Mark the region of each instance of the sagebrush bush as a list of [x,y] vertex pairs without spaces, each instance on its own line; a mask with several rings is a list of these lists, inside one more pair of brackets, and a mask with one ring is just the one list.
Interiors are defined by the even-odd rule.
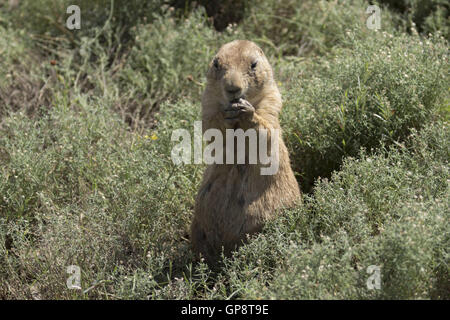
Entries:
[[[448,161],[450,153],[449,144],[450,132],[447,124],[437,123],[413,134],[408,140],[408,147],[394,147],[380,151],[375,155],[360,154],[360,159],[347,159],[340,172],[335,173],[330,180],[322,180],[315,188],[313,196],[307,196],[303,207],[289,211],[277,221],[267,226],[264,234],[258,236],[249,244],[241,248],[228,263],[225,273],[231,275],[231,291],[238,290],[240,298],[319,299],[381,298],[386,299],[448,298],[448,273],[449,221],[448,182],[449,172]],[[366,284],[369,275],[366,271],[370,265],[381,266],[382,290],[368,290]]]
[[[186,232],[200,171],[197,166],[175,167],[170,160],[171,133],[170,126],[180,127],[189,112],[197,116],[198,109],[189,104],[178,105],[176,110],[168,111],[170,122],[161,121],[159,131],[144,136],[128,132],[125,126],[100,100],[81,95],[73,102],[57,100],[47,116],[35,122],[22,114],[15,114],[5,119],[0,130],[1,167],[0,172],[0,210],[2,214],[2,242],[0,256],[2,260],[0,296],[5,297],[70,297],[73,293],[65,288],[66,266],[73,264],[81,266],[84,290],[99,280],[103,285],[86,293],[85,297],[104,297],[115,292],[108,284],[129,276],[131,266],[140,267],[155,278],[163,279],[171,261],[176,261],[178,255],[188,250],[186,242],[181,239]],[[6,285],[3,276],[11,280]]]
[[39,53],[31,52],[32,43],[23,30],[16,30],[0,24],[0,106],[0,119],[10,110],[25,110],[29,115],[38,110],[39,106],[49,101],[49,95],[45,83],[51,84],[51,77],[46,72],[47,69],[45,65],[41,66],[40,62],[42,58]]
[[[17,27],[26,29],[29,32],[36,36],[46,38],[50,37],[57,41],[59,37],[63,37],[75,43],[81,36],[91,36],[95,35],[95,29],[103,26],[107,23],[111,24],[116,33],[120,33],[125,36],[121,41],[126,41],[127,30],[144,19],[150,21],[168,8],[167,1],[161,0],[144,1],[142,0],[99,0],[93,1],[83,0],[65,1],[55,0],[41,0],[39,1],[20,1],[18,6],[11,13],[11,19]],[[73,31],[66,28],[66,21],[70,15],[66,11],[70,5],[75,5],[79,6],[81,14],[81,29]]]
[[[270,53],[278,55],[285,55],[302,56],[314,53],[322,54],[329,51],[333,46],[346,44],[342,41],[346,36],[346,31],[353,30],[361,39],[371,35],[371,31],[366,26],[366,21],[368,16],[365,12],[368,5],[365,1],[360,0],[344,1],[313,1],[289,0],[287,1],[260,1],[249,6],[248,13],[242,23],[242,28],[245,34],[267,45]],[[394,27],[391,13],[387,11],[383,14],[382,27],[383,31],[392,31]]]
[[450,27],[449,16],[450,6],[447,0],[402,0],[398,1],[388,0],[381,0],[378,2],[387,4],[389,8],[399,12],[406,17],[405,24],[409,26],[416,25],[420,32],[427,34],[439,31],[448,40],[450,40]]
[[327,177],[334,170],[338,169],[344,157],[357,155],[361,146],[369,150],[379,147],[383,143],[391,144],[401,142],[410,132],[411,128],[417,128],[447,112],[445,100],[448,99],[448,49],[447,42],[439,37],[424,39],[417,36],[394,35],[387,33],[375,33],[363,40],[355,39],[352,33],[348,31],[347,40],[351,45],[353,50],[343,50],[330,60],[326,58],[320,59],[296,77],[290,80],[298,84],[290,85],[290,89],[284,94],[284,108],[282,116],[288,146],[293,153],[291,158],[296,171],[300,173],[300,180],[304,191],[309,191],[314,181],[318,176]]

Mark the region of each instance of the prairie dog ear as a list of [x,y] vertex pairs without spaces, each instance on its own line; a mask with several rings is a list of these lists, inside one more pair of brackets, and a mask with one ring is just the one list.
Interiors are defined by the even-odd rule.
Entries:
[[262,49],[258,46],[257,49],[258,53],[262,56],[264,56],[264,53]]
[[208,75],[214,73],[215,69],[216,69],[215,66],[217,59],[217,58],[215,55],[212,60],[210,62],[208,66],[208,68],[206,74]]

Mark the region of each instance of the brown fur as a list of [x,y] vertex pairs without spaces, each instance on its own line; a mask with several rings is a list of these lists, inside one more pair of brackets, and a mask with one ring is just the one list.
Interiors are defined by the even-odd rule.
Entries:
[[[266,221],[275,217],[281,208],[292,206],[302,196],[290,165],[288,152],[279,133],[279,169],[275,175],[261,175],[260,170],[262,164],[210,164],[204,173],[203,181],[196,199],[194,218],[191,227],[191,240],[195,252],[200,254],[210,263],[215,263],[222,250],[228,255],[250,234],[260,231]],[[237,40],[226,44],[221,48],[211,63],[207,75],[207,84],[202,100],[202,114],[203,130],[214,128],[221,130],[225,138],[225,129],[230,128],[280,129],[278,116],[282,106],[281,96],[273,77],[272,69],[263,52],[257,45],[249,41]],[[239,98],[244,98],[249,106],[236,118],[227,118],[227,108]],[[250,67],[253,62],[257,62],[255,68]]]

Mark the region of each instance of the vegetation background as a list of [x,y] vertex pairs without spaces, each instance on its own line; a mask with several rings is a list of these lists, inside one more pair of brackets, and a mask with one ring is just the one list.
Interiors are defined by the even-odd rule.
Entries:
[[[0,6],[0,299],[450,299],[449,254],[450,242],[449,173],[450,145],[449,116],[449,3],[444,0],[376,1],[381,8],[381,30],[371,30],[366,27],[368,1],[309,0],[217,1],[71,0],[1,1]],[[305,196],[302,205],[286,211],[225,262],[223,269],[213,274],[203,262],[195,260],[190,250],[188,231],[203,165],[174,166],[170,158],[172,129],[191,128],[193,121],[199,119],[200,95],[204,87],[207,64],[221,45],[234,39],[249,39],[261,45],[275,70],[285,104],[281,119],[293,166]],[[81,7],[81,30],[70,31],[65,27],[67,6],[74,3]],[[81,267],[81,291],[66,288],[68,265]],[[369,265],[381,267],[381,290],[369,290],[366,285]]]

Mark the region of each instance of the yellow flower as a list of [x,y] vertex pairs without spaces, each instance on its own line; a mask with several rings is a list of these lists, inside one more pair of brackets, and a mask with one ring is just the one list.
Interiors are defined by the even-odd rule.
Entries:
[[149,139],[153,140],[157,140],[158,139],[157,135],[153,133],[151,136],[147,135],[143,136],[143,138],[147,140]]

